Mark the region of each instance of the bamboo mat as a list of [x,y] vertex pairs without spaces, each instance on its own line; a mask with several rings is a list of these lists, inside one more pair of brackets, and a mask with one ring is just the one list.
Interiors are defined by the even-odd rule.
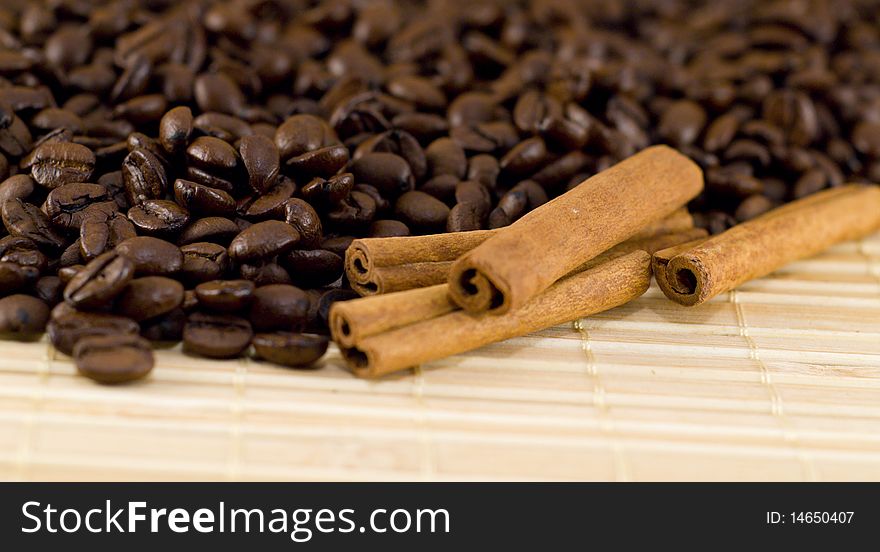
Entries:
[[176,350],[159,350],[153,377],[137,385],[109,389],[76,376],[69,360],[44,342],[28,344],[0,342],[0,480],[690,480],[880,480],[880,235],[840,246],[815,259],[805,260],[699,307],[687,309],[666,301],[655,286],[640,300],[603,314],[431,364],[375,383],[356,379],[345,371],[334,349],[318,371],[291,371],[248,360],[219,362],[186,357]]

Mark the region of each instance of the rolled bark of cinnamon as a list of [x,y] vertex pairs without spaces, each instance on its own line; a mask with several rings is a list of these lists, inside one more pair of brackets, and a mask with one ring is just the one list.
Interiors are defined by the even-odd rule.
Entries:
[[[434,286],[334,303],[330,311],[329,324],[334,339],[341,347],[353,347],[364,338],[414,323],[435,318],[460,309],[449,297],[447,283]],[[645,251],[650,254],[673,245],[707,237],[704,229],[692,228],[682,232],[653,236],[634,238],[618,245],[575,270],[573,274],[639,250]]]
[[690,247],[681,246],[657,252],[654,256],[653,264],[658,285],[667,297],[680,304],[690,306],[700,304],[749,280],[766,275],[790,262],[814,255],[837,243],[866,236],[880,229],[880,187],[860,184],[850,184],[845,186],[820,192],[781,207]]
[[514,337],[604,311],[628,302],[643,294],[648,288],[650,281],[650,254],[640,250],[606,262],[561,280],[519,308],[501,315],[474,315],[460,310],[363,338],[352,347],[341,347],[345,359],[354,373],[362,377],[377,377],[433,360],[464,352],[498,341]]
[[455,262],[449,274],[450,294],[455,302],[467,311],[500,314],[519,308],[564,275],[604,251],[636,234],[640,229],[667,216],[696,196],[703,187],[702,171],[693,161],[668,146],[656,146],[646,149],[589,179],[579,186],[534,210],[488,239]]
[[[366,238],[354,240],[346,252],[345,269],[347,277],[353,289],[363,296],[382,294],[446,283],[452,264],[457,258],[478,246],[501,230],[482,230],[434,235],[380,238]],[[640,230],[633,237],[650,237],[693,229],[693,219],[686,208],[680,208],[667,217],[649,224]]]

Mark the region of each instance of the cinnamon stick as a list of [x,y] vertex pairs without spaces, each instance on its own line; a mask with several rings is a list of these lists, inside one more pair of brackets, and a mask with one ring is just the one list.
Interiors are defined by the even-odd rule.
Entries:
[[[482,243],[500,230],[481,230],[477,231],[418,236],[379,238],[367,238],[354,240],[346,252],[345,267],[347,277],[353,289],[363,296],[381,294],[436,285],[447,281],[450,268],[456,259]],[[686,208],[680,208],[667,217],[649,224],[632,237],[649,237],[693,229],[693,219]]]
[[514,337],[607,310],[625,303],[643,294],[648,288],[650,281],[650,255],[643,251],[636,251],[560,280],[519,308],[498,316],[473,314],[460,310],[363,338],[354,347],[341,347],[345,359],[354,373],[362,377],[377,377],[423,363],[477,348],[490,343]]
[[[438,317],[460,309],[449,297],[447,283],[429,287],[335,303],[330,311],[329,324],[335,341],[342,347],[352,347],[364,338],[417,322]],[[707,236],[705,229],[692,228],[682,232],[653,236],[634,238],[615,247],[575,270],[573,274],[636,251],[641,250],[651,254],[658,250]]]
[[653,263],[658,285],[667,297],[683,305],[690,306],[702,303],[747,281],[767,274],[790,262],[814,255],[839,242],[860,238],[880,229],[880,187],[852,184],[820,192],[771,211],[691,247],[679,247],[654,254]]
[[634,235],[647,224],[664,218],[696,196],[704,186],[700,168],[685,156],[666,146],[653,146],[594,176],[579,186],[534,210],[465,254],[453,264],[448,281],[453,300],[467,311],[500,314],[519,308],[562,276],[602,252]]

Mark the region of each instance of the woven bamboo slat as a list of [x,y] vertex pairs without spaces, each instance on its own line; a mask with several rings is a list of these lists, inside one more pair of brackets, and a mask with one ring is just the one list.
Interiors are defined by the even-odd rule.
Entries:
[[338,352],[333,349],[317,371],[288,371],[247,359],[221,362],[187,357],[175,349],[158,351],[155,374],[140,384],[110,389],[77,376],[69,360],[45,343],[0,342],[0,480],[684,480],[880,480],[880,234],[859,243],[844,244],[819,257],[798,263],[690,310],[670,303],[654,287],[638,301],[593,317],[433,363],[377,382],[358,380],[344,371]]

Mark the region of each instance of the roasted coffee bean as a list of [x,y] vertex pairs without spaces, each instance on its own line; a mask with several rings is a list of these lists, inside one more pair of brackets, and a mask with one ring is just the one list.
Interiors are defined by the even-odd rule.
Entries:
[[196,242],[181,246],[180,250],[183,255],[183,262],[181,270],[181,275],[187,283],[196,285],[203,282],[220,279],[231,268],[226,247],[214,243],[204,242]]
[[326,353],[330,340],[325,336],[308,334],[280,333],[257,333],[253,338],[254,349],[258,358],[280,365],[303,368],[311,366]]
[[257,264],[241,264],[239,267],[239,273],[242,278],[254,282],[255,285],[262,286],[276,284],[288,284],[292,283],[290,276],[286,269],[281,266],[276,262],[261,262]]
[[238,234],[232,241],[229,247],[229,254],[232,259],[241,262],[251,262],[269,258],[283,253],[293,248],[300,240],[300,234],[293,226],[281,221],[272,220],[257,223]]
[[443,232],[450,210],[447,205],[430,195],[420,191],[410,191],[400,196],[395,205],[395,214],[411,229],[417,233],[432,233]]
[[[68,355],[72,355],[76,343],[85,337],[120,335],[136,335],[139,330],[137,323],[130,319],[121,316],[99,313],[71,312],[56,316],[54,310],[52,317],[46,326],[46,330],[50,341],[57,350]],[[66,303],[62,303],[58,306],[66,305]]]
[[64,285],[68,284],[73,278],[75,276],[84,269],[84,265],[80,264],[75,264],[60,268],[58,272],[59,278]]
[[122,171],[127,197],[131,205],[137,205],[149,199],[161,199],[164,195],[167,188],[167,177],[165,169],[160,160],[152,153],[145,149],[136,149],[128,154],[122,164]]
[[164,315],[158,317],[141,323],[141,328],[140,335],[146,339],[159,344],[174,344],[182,340],[183,332],[187,317],[186,311],[181,307],[172,310]]
[[182,269],[183,263],[183,252],[174,244],[154,237],[144,236],[138,236],[126,240],[118,244],[114,249],[117,253],[126,257],[133,262],[136,274],[142,276],[173,275]]
[[44,272],[47,268],[49,261],[46,255],[39,250],[37,243],[27,238],[19,236],[6,236],[0,239],[0,262],[5,262],[14,263],[22,267],[29,267],[34,269],[40,273]]
[[413,189],[415,180],[408,163],[401,157],[392,153],[380,152],[375,152],[366,154],[352,163],[350,169],[356,181],[366,183],[375,187],[384,195],[395,197]]
[[515,221],[527,211],[529,199],[527,193],[523,190],[511,190],[502,197],[497,207],[489,214],[488,221],[488,225],[490,229],[500,228],[509,225]]
[[576,175],[583,171],[590,160],[589,156],[579,151],[574,151],[564,155],[549,163],[539,170],[530,176],[530,180],[548,189],[557,189]]
[[293,283],[301,287],[314,288],[325,286],[337,281],[343,274],[343,258],[334,253],[320,248],[311,250],[293,250],[286,254],[282,260],[283,266],[287,269]]
[[194,80],[194,97],[201,111],[215,111],[235,115],[241,113],[245,103],[245,98],[242,92],[235,82],[230,77],[223,73],[215,73],[211,74],[201,74]]
[[23,288],[28,284],[29,278],[28,274],[23,267],[15,263],[5,262],[0,261],[0,295],[4,295],[15,292]]
[[170,236],[180,231],[186,226],[190,219],[188,211],[177,203],[168,200],[156,199],[147,199],[129,209],[127,214],[132,224],[145,234],[159,236]]
[[86,213],[80,228],[79,251],[82,260],[89,261],[114,248],[120,243],[136,236],[135,227],[130,220],[120,213],[116,212],[106,212],[98,210],[93,210]]
[[291,285],[275,284],[256,288],[250,308],[250,321],[256,331],[300,331],[305,327],[310,303],[308,295],[299,288]]
[[235,169],[238,164],[238,157],[234,148],[225,141],[209,136],[202,136],[194,140],[186,149],[187,160],[194,166],[210,171],[230,171]]
[[33,286],[33,292],[35,296],[43,301],[50,306],[54,306],[63,300],[63,293],[64,285],[58,276],[43,276],[36,281]]
[[519,143],[509,151],[500,159],[499,164],[502,173],[510,177],[525,177],[530,175],[542,167],[549,159],[549,155],[544,142],[542,138],[536,136]]
[[0,337],[21,340],[28,340],[35,339],[43,332],[50,315],[49,307],[45,301],[28,295],[14,294],[0,299]]
[[692,144],[700,134],[705,124],[707,116],[704,109],[698,103],[688,100],[681,100],[671,104],[664,112],[659,123],[658,132],[663,139],[677,146],[682,146]]
[[225,216],[232,214],[235,210],[235,201],[232,196],[223,191],[183,179],[177,179],[174,184],[173,189],[175,201],[189,212],[195,214],[203,214]]
[[90,262],[70,280],[64,291],[64,299],[72,306],[85,309],[98,308],[102,306],[122,292],[135,275],[135,264],[127,258],[114,252],[109,252],[99,256]]
[[184,297],[184,287],[179,281],[160,276],[148,276],[132,280],[116,299],[114,309],[115,313],[132,319],[139,322],[164,315],[177,308],[182,304]]
[[265,193],[247,197],[239,201],[238,210],[239,214],[250,220],[258,221],[273,218],[283,218],[285,211],[285,204],[296,191],[296,186],[293,180],[285,176],[276,179],[276,185]]
[[318,314],[321,321],[326,325],[329,319],[329,313],[331,305],[338,301],[345,301],[359,298],[359,295],[351,289],[339,288],[341,289],[332,289],[322,293],[318,301]]
[[34,191],[34,180],[28,175],[21,174],[9,177],[0,184],[0,205],[11,199],[19,199],[26,200]]
[[459,179],[464,178],[467,170],[467,158],[462,147],[450,138],[439,138],[427,146],[425,153],[428,165],[428,174],[434,177],[446,174],[452,175]]
[[184,352],[212,358],[231,358],[239,356],[250,344],[253,334],[250,323],[246,320],[237,316],[220,314],[208,314],[196,312],[189,316],[183,334]]
[[182,230],[178,239],[178,244],[182,246],[193,243],[206,241],[221,244],[227,244],[239,233],[239,229],[235,222],[226,218],[220,217],[205,217],[194,221]]
[[284,202],[284,214],[285,222],[293,227],[300,235],[299,247],[312,248],[318,245],[323,235],[322,225],[320,217],[311,205],[305,201],[297,198],[291,198]]
[[[33,144],[32,135],[26,124],[17,116],[13,114],[9,119],[8,123],[4,125],[0,125],[0,150],[13,157],[20,157],[26,154],[31,148]],[[47,177],[51,176],[52,170],[41,171],[41,175]]]
[[54,189],[48,194],[45,205],[45,211],[52,223],[56,226],[67,229],[78,229],[89,212],[100,210],[108,214],[119,210],[116,202],[111,198],[107,189],[99,184],[79,183],[63,184]]
[[318,177],[329,177],[335,174],[344,167],[349,160],[349,150],[343,145],[339,144],[325,147],[293,157],[286,161],[286,171],[299,179]]
[[337,204],[348,197],[354,185],[354,176],[350,173],[341,173],[325,179],[320,177],[311,180],[302,188],[301,193],[304,198],[312,204],[318,206],[329,206]]
[[41,145],[34,152],[31,164],[31,175],[37,183],[48,188],[54,188],[64,184],[75,182],[88,182],[94,170],[96,161],[94,153],[88,148],[78,144],[66,142],[54,142]]
[[242,137],[239,147],[239,153],[248,174],[248,185],[257,193],[265,193],[273,187],[278,176],[280,168],[280,154],[274,142],[266,136],[254,135]]
[[486,216],[476,205],[469,203],[458,203],[450,211],[446,224],[446,232],[457,232],[478,230],[482,228],[482,221]]
[[470,158],[468,162],[467,180],[479,182],[488,189],[493,189],[496,184],[500,169],[497,159],[491,155],[481,154]]
[[291,158],[331,145],[339,143],[339,140],[332,128],[323,120],[312,115],[301,114],[290,117],[277,129],[274,141],[280,153],[281,160],[286,161]]
[[64,246],[65,240],[52,226],[45,214],[37,207],[20,199],[16,198],[5,201],[0,208],[0,212],[4,226],[10,235],[28,238],[41,247],[52,250],[57,250]]
[[742,201],[736,210],[735,217],[739,222],[744,222],[752,219],[768,211],[774,207],[773,202],[765,196],[756,194],[747,198]]
[[414,136],[404,130],[393,129],[367,139],[358,146],[352,158],[357,159],[368,153],[375,152],[386,152],[396,154],[405,160],[410,167],[416,181],[420,181],[426,176],[428,168],[425,153],[421,146]]
[[76,342],[73,352],[76,366],[79,373],[100,383],[109,384],[120,384],[143,378],[152,371],[154,364],[152,348],[148,341],[139,336],[123,334],[85,337]]
[[341,202],[332,210],[327,213],[326,217],[329,222],[341,228],[350,228],[354,229],[366,227],[374,218],[377,210],[376,202],[370,195],[356,191],[352,191],[347,199]]
[[375,220],[370,226],[368,237],[401,237],[411,235],[409,228],[402,222],[395,220]]
[[195,289],[196,296],[200,305],[206,309],[219,312],[239,312],[250,304],[255,288],[254,282],[246,280],[216,280],[199,284]]
[[189,107],[183,106],[179,106],[170,110],[164,115],[160,121],[159,130],[159,142],[167,153],[174,155],[181,153],[185,148],[193,131],[193,115]]

